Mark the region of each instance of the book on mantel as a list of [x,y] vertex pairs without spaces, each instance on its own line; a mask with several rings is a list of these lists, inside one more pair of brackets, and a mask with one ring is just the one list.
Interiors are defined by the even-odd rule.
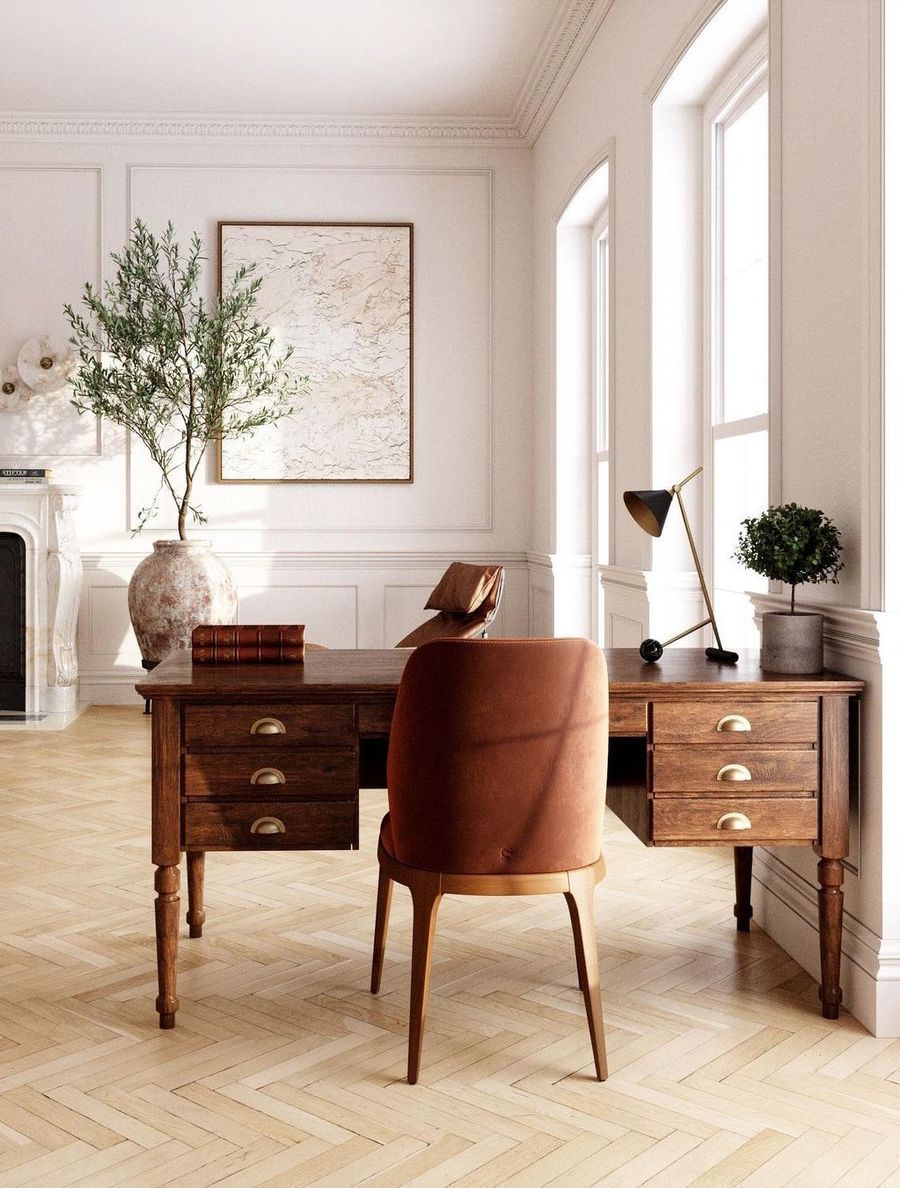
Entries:
[[250,663],[273,664],[303,663],[305,658],[304,625],[199,625],[192,631],[192,662],[196,664],[225,663]]
[[30,484],[42,484],[49,483],[52,478],[52,470],[43,468],[24,468],[0,467],[0,482],[10,482]]

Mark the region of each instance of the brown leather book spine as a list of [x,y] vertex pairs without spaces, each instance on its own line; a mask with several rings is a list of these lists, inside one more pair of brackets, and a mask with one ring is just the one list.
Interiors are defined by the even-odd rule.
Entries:
[[304,625],[240,625],[200,625],[192,632],[192,662],[199,663],[303,663],[305,658]]

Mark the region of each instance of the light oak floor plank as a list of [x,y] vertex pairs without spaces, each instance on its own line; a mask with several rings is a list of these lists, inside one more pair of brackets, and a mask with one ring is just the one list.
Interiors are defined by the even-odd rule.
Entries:
[[420,1084],[404,1082],[412,910],[405,890],[396,889],[381,995],[368,994],[376,867],[374,851],[385,794],[362,793],[361,848],[357,853],[211,854],[208,858],[204,938],[190,941],[181,929],[178,1026],[165,1034],[156,1027],[152,871],[149,859],[149,719],[130,707],[96,707],[60,734],[0,731],[0,894],[0,1185],[48,1188],[271,1186],[519,1186],[699,1188],[786,1184],[864,1188],[900,1181],[900,1041],[875,1040],[847,1015],[830,1024],[818,1014],[815,982],[756,927],[748,936],[734,932],[730,852],[643,848],[613,817],[608,817],[608,877],[595,896],[611,1074],[604,1086],[591,1077],[591,1056],[563,899],[445,899],[441,909]]

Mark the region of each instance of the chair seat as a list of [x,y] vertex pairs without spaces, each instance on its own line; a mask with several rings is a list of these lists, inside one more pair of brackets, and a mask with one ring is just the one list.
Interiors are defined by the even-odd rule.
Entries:
[[[522,894],[529,894],[528,882],[533,883],[534,893],[539,893],[537,879],[551,880],[551,875],[568,876],[569,871],[524,873],[516,875],[498,874],[476,874],[460,871],[428,872],[442,875],[442,891],[453,893],[470,894],[513,894],[509,889],[520,881],[523,887]],[[379,838],[381,846],[390,860],[400,866],[404,866],[397,857],[389,812],[381,822]],[[603,880],[606,873],[605,855],[601,852],[596,861],[590,864],[596,875],[597,881]],[[492,889],[495,885],[499,888],[496,892]],[[557,888],[548,885],[548,890]]]
[[380,828],[380,841],[385,850],[392,858],[396,860],[396,853],[394,845],[392,829],[390,819],[390,815],[388,812],[383,819]]

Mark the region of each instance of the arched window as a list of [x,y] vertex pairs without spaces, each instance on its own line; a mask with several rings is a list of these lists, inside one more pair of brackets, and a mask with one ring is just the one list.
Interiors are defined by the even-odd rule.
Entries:
[[[724,0],[684,49],[653,97],[652,132],[652,359],[651,486],[667,487],[703,462],[703,477],[686,492],[694,527],[701,520],[704,569],[713,594],[723,646],[732,650],[759,646],[749,592],[766,587],[733,560],[742,520],[767,508],[769,500],[769,141],[766,0]],[[678,533],[668,533],[652,545],[653,582],[648,588],[650,636],[662,639],[674,633],[685,617],[683,602],[693,597],[696,611],[702,610],[686,543]],[[685,646],[697,646],[697,638],[685,640]]]
[[557,630],[590,633],[602,644],[604,635],[600,569],[610,561],[611,470],[610,433],[610,163],[606,158],[589,172],[565,204],[557,223],[556,319],[557,329],[557,468],[556,507],[558,551],[591,558],[589,598],[582,581],[559,582],[556,594],[555,625]]
[[765,579],[740,567],[733,557],[742,519],[765,510],[769,502],[769,134],[767,73],[764,53],[758,46],[730,70],[724,83],[716,88],[704,108],[707,188],[706,203],[707,266],[705,287],[707,384],[706,461],[711,478],[711,548],[708,552],[720,631],[730,647],[758,646],[758,636],[746,591],[767,589]]

